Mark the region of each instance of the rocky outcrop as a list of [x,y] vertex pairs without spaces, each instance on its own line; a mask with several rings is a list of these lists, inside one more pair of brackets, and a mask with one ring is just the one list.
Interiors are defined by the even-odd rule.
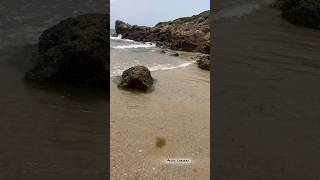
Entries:
[[289,21],[298,24],[308,27],[313,28],[320,29],[320,1],[318,0],[278,0],[274,5],[274,7],[280,8],[282,12],[282,16]]
[[121,81],[118,85],[118,87],[127,89],[131,89],[146,90],[152,86],[153,84],[153,79],[149,70],[149,69],[143,66],[136,66],[132,67],[123,72],[121,79]]
[[39,56],[33,69],[26,73],[25,78],[32,81],[57,84],[84,85],[94,87],[109,88],[109,82],[109,27],[108,29],[109,19],[106,14],[88,14],[73,18],[69,18],[63,21],[43,32],[39,39],[38,52]]
[[167,22],[162,22],[153,27],[149,27],[133,25],[130,25],[124,22],[117,20],[115,26],[117,33],[122,34],[123,38],[137,41],[146,42],[154,42],[160,47],[168,48],[174,50],[194,52],[199,52],[209,54],[210,52],[210,38],[209,17],[210,11],[206,11],[194,16],[177,19],[173,21]]
[[117,34],[122,34],[128,31],[129,28],[131,28],[131,25],[128,24],[118,20],[115,22],[115,25],[116,29],[115,29]]
[[206,70],[210,70],[211,63],[210,60],[210,56],[208,55],[201,55],[203,56],[198,56],[197,59],[198,59],[196,63],[197,63],[199,68]]

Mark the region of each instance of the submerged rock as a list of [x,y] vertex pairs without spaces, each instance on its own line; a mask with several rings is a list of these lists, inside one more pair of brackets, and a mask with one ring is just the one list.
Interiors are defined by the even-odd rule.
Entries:
[[189,17],[180,18],[173,21],[167,22],[162,22],[153,27],[149,27],[133,25],[133,26],[126,23],[122,21],[117,20],[115,24],[116,32],[122,35],[123,38],[137,41],[146,42],[155,42],[159,47],[172,49],[173,50],[195,52],[199,52],[209,54],[210,50],[210,34],[209,17],[210,11],[205,11],[205,12]]
[[170,55],[172,56],[174,56],[177,57],[181,55],[177,52],[172,54]]
[[122,78],[120,84],[119,82],[118,87],[122,88],[131,89],[147,90],[149,88],[153,85],[153,79],[151,75],[151,73],[149,69],[143,66],[134,66],[124,71],[121,78]]
[[109,87],[109,31],[108,25],[109,19],[106,14],[87,14],[76,17],[67,19],[62,21],[56,25],[43,32],[39,39],[38,52],[38,58],[35,67],[25,74],[25,79],[34,81],[58,84],[81,85],[105,88]]
[[202,55],[204,56],[199,56],[197,62],[199,68],[206,70],[210,70],[211,63],[210,60],[210,56],[208,55]]
[[319,29],[320,29],[320,0],[278,0],[274,6],[282,10],[282,16],[289,21],[298,24],[308,27]]

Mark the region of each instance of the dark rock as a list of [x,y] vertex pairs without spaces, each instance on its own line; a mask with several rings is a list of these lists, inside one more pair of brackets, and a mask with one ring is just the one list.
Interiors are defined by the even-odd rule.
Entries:
[[121,81],[118,85],[118,87],[123,88],[130,89],[134,89],[145,90],[149,88],[153,85],[153,79],[149,70],[149,69],[143,66],[136,66],[132,67],[123,72]]
[[132,26],[122,21],[118,20],[115,22],[115,29],[117,34],[122,34],[128,31],[128,29],[132,28],[130,27]]
[[73,18],[69,18],[63,21],[43,32],[39,39],[38,50],[38,58],[35,67],[25,74],[26,80],[30,80],[40,82],[56,84],[81,85],[93,87],[108,88],[109,84],[109,28],[107,28],[109,19],[106,14],[88,14]]
[[202,55],[204,56],[199,56],[197,62],[199,68],[206,70],[210,70],[211,63],[210,62],[210,56],[208,55]]
[[170,55],[173,56],[178,57],[179,55],[179,53],[177,52]]
[[273,6],[278,8],[282,10],[282,16],[289,21],[298,24],[308,27],[313,28],[320,29],[320,0],[278,0]]
[[148,27],[143,26],[139,26],[133,25],[135,26],[130,26],[130,27],[127,31],[122,34],[122,37],[126,39],[130,39],[138,41],[146,42],[150,42],[152,38],[153,37],[149,36],[150,34],[150,28]]
[[163,48],[160,52],[162,54],[166,54],[166,52]]
[[116,32],[122,34],[122,37],[128,39],[145,42],[155,42],[157,46],[174,50],[205,53],[206,54],[210,54],[210,37],[209,14],[209,10],[199,14],[191,17],[180,18],[173,21],[167,22],[162,22],[153,27],[149,27],[133,25],[133,26],[130,25],[121,21],[116,21]]

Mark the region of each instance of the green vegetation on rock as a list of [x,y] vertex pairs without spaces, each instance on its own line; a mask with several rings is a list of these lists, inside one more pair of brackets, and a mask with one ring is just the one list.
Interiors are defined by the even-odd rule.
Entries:
[[179,18],[175,20],[167,22],[161,22],[156,25],[156,26],[168,24],[170,25],[175,24],[180,24],[189,22],[197,20],[203,20],[203,21],[208,19],[210,15],[210,10],[206,11],[205,11],[197,15],[194,15],[189,17],[185,17]]

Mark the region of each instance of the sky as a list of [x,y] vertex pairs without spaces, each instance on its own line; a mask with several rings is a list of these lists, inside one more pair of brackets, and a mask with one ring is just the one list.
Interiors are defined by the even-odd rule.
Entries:
[[147,26],[155,26],[158,22],[174,20],[174,19],[182,17],[191,16],[210,9],[210,0],[111,0],[110,8],[111,12],[110,17],[111,19],[110,24],[110,28],[114,28],[114,24],[116,20],[121,20],[126,22],[130,24],[142,25]]

